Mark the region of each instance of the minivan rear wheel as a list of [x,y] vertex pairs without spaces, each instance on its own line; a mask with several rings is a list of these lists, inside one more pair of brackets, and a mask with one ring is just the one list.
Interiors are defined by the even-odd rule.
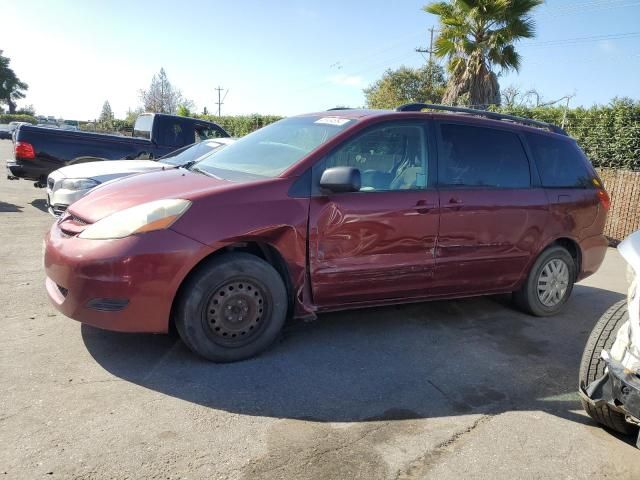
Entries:
[[564,247],[554,246],[548,248],[541,253],[531,269],[526,280],[520,289],[514,293],[514,300],[517,306],[529,314],[542,317],[554,315],[562,310],[571,294],[576,277],[576,267],[574,259]]
[[181,289],[181,294],[175,310],[175,324],[182,340],[192,351],[214,362],[230,362],[250,358],[268,348],[277,337],[285,321],[287,312],[287,297],[285,284],[277,271],[265,261],[253,255],[238,252],[226,254],[213,259],[200,267],[190,276]]

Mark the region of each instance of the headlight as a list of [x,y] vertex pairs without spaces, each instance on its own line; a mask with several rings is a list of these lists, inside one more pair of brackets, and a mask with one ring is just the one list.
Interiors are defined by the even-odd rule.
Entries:
[[110,239],[123,238],[133,234],[165,229],[171,226],[191,205],[190,201],[182,199],[164,199],[141,204],[112,214],[91,225],[79,234],[79,238],[92,239]]
[[84,190],[92,188],[100,184],[98,182],[92,179],[84,178],[79,178],[77,179],[64,179],[61,181],[60,188],[71,190]]

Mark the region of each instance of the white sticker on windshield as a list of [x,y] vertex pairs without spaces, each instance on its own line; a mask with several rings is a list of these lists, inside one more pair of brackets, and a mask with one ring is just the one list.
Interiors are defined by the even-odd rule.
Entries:
[[350,122],[352,120],[338,117],[323,117],[313,123],[320,124],[325,124],[329,125],[342,126]]

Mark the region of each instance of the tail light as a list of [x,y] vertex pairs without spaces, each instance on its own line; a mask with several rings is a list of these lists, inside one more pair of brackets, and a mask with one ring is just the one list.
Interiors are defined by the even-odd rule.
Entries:
[[600,188],[597,191],[597,195],[600,201],[600,202],[605,210],[609,210],[611,203],[610,198],[608,194],[604,189]]
[[15,158],[26,159],[35,159],[35,151],[33,147],[30,143],[26,142],[21,142],[19,141],[15,143]]
[[605,210],[609,210],[611,205],[611,200],[602,183],[598,178],[593,178],[592,181],[593,184],[596,188],[598,198],[600,202]]

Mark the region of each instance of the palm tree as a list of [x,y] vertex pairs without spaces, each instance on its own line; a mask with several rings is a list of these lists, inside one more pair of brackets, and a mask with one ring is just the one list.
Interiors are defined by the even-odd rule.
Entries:
[[456,104],[465,104],[485,108],[490,105],[500,103],[500,90],[498,80],[498,74],[511,70],[518,71],[521,57],[514,48],[514,43],[523,38],[530,38],[534,36],[535,26],[530,14],[531,10],[541,4],[544,0],[452,0],[434,2],[424,7],[425,11],[440,17],[440,32],[435,42],[434,52],[439,58],[447,57],[449,78],[443,99],[443,103]]

